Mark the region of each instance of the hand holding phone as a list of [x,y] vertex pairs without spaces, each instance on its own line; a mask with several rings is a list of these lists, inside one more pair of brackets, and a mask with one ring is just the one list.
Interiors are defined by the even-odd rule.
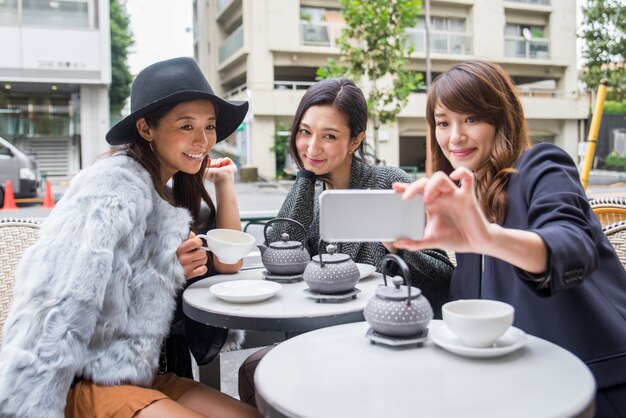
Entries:
[[425,221],[425,214],[422,196],[418,195],[409,200],[402,200],[402,194],[391,190],[329,190],[321,193],[319,198],[320,206],[320,237],[327,242],[391,242],[401,239],[420,240],[423,236]]

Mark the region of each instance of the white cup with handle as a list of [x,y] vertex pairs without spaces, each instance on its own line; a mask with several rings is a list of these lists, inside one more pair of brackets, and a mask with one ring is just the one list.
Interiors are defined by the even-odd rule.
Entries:
[[229,229],[213,229],[204,234],[195,235],[206,241],[207,246],[201,248],[216,255],[219,261],[225,264],[234,264],[247,255],[255,247],[255,240],[254,236],[241,231]]

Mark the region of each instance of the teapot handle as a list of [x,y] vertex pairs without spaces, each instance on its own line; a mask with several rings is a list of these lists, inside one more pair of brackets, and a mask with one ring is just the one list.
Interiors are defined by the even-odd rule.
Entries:
[[387,285],[386,275],[387,265],[391,262],[395,262],[400,268],[401,274],[408,286],[408,290],[407,305],[410,305],[411,297],[411,289],[412,285],[411,280],[411,276],[409,268],[405,261],[402,258],[395,254],[387,254],[382,258],[381,265],[381,271],[384,281],[386,287]]
[[304,243],[306,240],[306,230],[302,224],[297,221],[294,220],[289,218],[275,218],[265,223],[263,231],[264,242],[266,245],[270,245],[269,244],[267,240],[267,230],[270,225],[276,222],[285,222],[292,223],[300,227],[301,228],[303,233],[304,239],[302,243],[302,248],[304,248]]

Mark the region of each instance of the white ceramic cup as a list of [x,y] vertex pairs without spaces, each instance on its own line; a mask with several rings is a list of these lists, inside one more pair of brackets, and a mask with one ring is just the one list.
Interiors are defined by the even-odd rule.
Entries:
[[255,245],[255,237],[249,234],[241,231],[227,229],[213,229],[204,234],[195,235],[197,237],[205,240],[208,247],[200,247],[209,252],[210,251],[216,255],[220,262],[227,264],[235,264],[252,250]]
[[506,332],[513,323],[514,315],[514,310],[513,306],[503,302],[493,300],[477,299],[469,299],[450,302],[443,305],[442,310],[443,319],[448,328],[454,333],[465,346],[479,348],[490,347]]

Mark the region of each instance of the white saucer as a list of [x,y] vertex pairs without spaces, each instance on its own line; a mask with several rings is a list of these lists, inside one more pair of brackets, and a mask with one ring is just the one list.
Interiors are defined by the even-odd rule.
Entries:
[[372,265],[363,263],[355,263],[357,267],[359,270],[359,280],[362,280],[370,275],[376,271],[376,267]]
[[209,288],[210,292],[219,298],[229,302],[244,303],[259,302],[267,299],[273,296],[282,289],[282,285],[273,281],[261,280],[235,280],[218,283]]
[[527,340],[527,336],[525,332],[515,327],[510,327],[505,334],[496,341],[493,346],[485,348],[476,348],[463,345],[458,338],[449,329],[446,325],[442,325],[431,333],[431,338],[434,343],[446,350],[462,356],[477,358],[488,358],[502,356],[515,351],[524,346]]

